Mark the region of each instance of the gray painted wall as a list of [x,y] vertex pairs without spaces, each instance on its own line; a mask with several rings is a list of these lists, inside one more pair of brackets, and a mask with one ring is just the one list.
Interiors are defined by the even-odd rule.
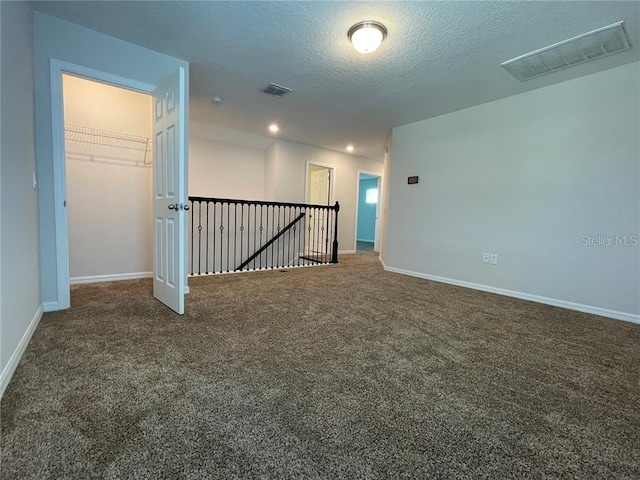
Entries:
[[1,66],[2,72],[1,93],[1,165],[0,169],[1,185],[1,229],[0,368],[3,387],[19,358],[18,348],[30,325],[34,325],[41,315],[39,268],[37,191],[33,188],[32,175],[36,168],[34,142],[34,105],[33,36],[31,4],[27,2],[1,2]]
[[253,200],[264,200],[265,161],[266,157],[265,151],[252,148],[201,139],[191,136],[189,140],[189,156],[190,160],[189,177],[189,195],[196,196],[207,196],[221,198],[235,198]]
[[[584,245],[590,237],[626,235],[630,243],[640,232],[640,131],[639,62],[394,129],[385,260],[387,265],[396,268],[635,315],[640,313],[640,249],[637,245]],[[499,265],[491,265],[482,262],[483,252],[499,254]],[[421,183],[407,186],[406,176],[419,175]]]

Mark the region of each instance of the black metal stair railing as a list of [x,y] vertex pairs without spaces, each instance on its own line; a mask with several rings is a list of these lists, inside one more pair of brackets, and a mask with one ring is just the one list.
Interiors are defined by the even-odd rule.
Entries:
[[191,204],[189,238],[191,264],[190,275],[199,275],[239,271],[256,270],[338,263],[338,251],[337,230],[339,202],[332,206],[202,197],[191,196],[189,200]]

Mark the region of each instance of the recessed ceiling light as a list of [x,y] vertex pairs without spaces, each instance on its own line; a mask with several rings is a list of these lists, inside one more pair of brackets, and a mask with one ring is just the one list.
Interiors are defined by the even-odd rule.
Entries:
[[276,123],[269,125],[269,131],[273,133],[277,133],[279,131],[279,127]]
[[354,150],[354,146],[353,145],[349,145],[346,147],[346,151],[348,152],[352,152]]
[[348,32],[348,37],[356,50],[362,53],[370,53],[376,50],[381,45],[382,41],[386,38],[387,30],[385,26],[378,22],[369,20],[360,22],[352,26]]

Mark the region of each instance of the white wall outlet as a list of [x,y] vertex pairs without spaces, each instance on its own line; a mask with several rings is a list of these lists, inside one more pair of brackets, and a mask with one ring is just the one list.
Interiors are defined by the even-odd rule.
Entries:
[[498,255],[496,254],[491,254],[490,257],[490,264],[496,265],[497,263],[498,265]]
[[490,261],[490,254],[488,253],[483,253],[483,262],[485,263],[489,263]]

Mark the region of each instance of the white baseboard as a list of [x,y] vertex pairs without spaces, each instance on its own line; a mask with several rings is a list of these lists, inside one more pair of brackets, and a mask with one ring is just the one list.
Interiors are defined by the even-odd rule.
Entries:
[[106,282],[128,280],[145,278],[149,278],[153,277],[153,272],[136,272],[132,273],[90,276],[70,277],[70,285],[79,284],[95,283]]
[[40,320],[43,314],[43,306],[39,306],[20,341],[5,367],[0,374],[0,398],[1,398],[13,375]]
[[189,294],[190,292],[190,288],[189,286],[185,286],[184,289],[184,294]]
[[59,310],[59,305],[57,301],[53,302],[44,302],[43,305],[43,311],[46,312],[50,312]]
[[347,254],[355,254],[356,252],[356,250],[339,250],[338,253],[338,255]]
[[442,277],[387,266],[380,260],[385,270],[390,272],[402,274],[434,281],[473,289],[545,304],[596,315],[640,324],[640,315],[631,313],[617,311],[594,306],[587,305],[546,297],[494,287]]
[[384,261],[380,255],[379,254],[378,259],[379,261],[383,268],[383,269],[387,270],[387,267]]

